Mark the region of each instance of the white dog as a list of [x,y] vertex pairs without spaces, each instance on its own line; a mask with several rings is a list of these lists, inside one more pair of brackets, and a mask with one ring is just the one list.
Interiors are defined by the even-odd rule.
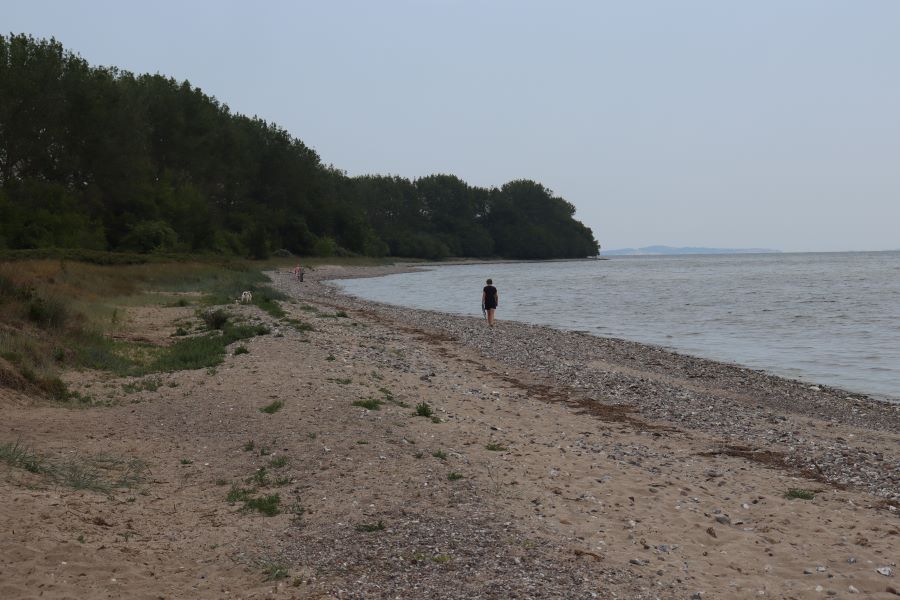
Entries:
[[252,293],[249,291],[245,291],[241,293],[240,302],[241,304],[245,304],[252,303]]

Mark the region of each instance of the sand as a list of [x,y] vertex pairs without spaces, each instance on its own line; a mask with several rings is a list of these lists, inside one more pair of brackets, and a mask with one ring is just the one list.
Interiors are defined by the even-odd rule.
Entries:
[[[747,388],[721,380],[734,366],[713,367],[709,377],[689,378],[662,359],[633,360],[625,373],[618,350],[591,350],[591,356],[554,358],[538,344],[533,357],[484,351],[486,334],[497,347],[519,348],[525,333],[540,341],[544,332],[500,322],[496,331],[485,333],[483,321],[392,309],[341,296],[321,280],[358,272],[325,268],[309,273],[302,286],[280,272],[274,280],[298,300],[283,307],[313,330],[276,320],[252,306],[228,307],[237,316],[270,324],[272,333],[238,343],[249,349],[215,369],[156,375],[154,389],[124,390],[129,381],[94,372],[68,374],[70,384],[108,406],[72,409],[0,389],[0,444],[17,440],[58,464],[88,465],[110,482],[123,476],[131,459],[145,463],[134,485],[105,491],[75,490],[55,479],[0,463],[0,598],[807,598],[834,597],[897,598],[900,539],[895,482],[900,443],[888,406],[876,424],[777,404],[792,393],[788,383],[767,386],[747,374]],[[808,453],[805,440],[815,440],[810,454],[831,440],[871,459],[873,474],[846,482],[827,464],[815,473],[793,455]],[[190,317],[184,308],[131,308],[131,334],[167,343],[164,333]],[[279,494],[281,514],[269,517],[226,500],[230,488],[257,486],[256,497]],[[689,403],[715,400],[736,416],[732,420],[660,409],[679,394]],[[768,429],[790,431],[795,445],[764,437]],[[814,491],[812,500],[786,498],[790,488]],[[751,410],[772,416],[740,429]],[[378,411],[352,405],[369,398],[383,401]],[[434,419],[413,414],[423,401],[433,409]],[[281,400],[283,408],[269,415],[258,409]],[[267,485],[251,482],[265,466]],[[743,454],[735,449],[739,434],[748,440]],[[864,413],[877,406],[857,397]]]

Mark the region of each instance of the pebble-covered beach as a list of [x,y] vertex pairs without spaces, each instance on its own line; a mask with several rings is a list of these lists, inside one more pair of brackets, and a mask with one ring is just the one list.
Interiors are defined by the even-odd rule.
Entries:
[[[373,303],[342,295],[340,305],[371,311],[395,322],[445,336],[494,360],[528,370],[540,381],[556,388],[575,401],[626,407],[632,415],[646,421],[694,431],[705,431],[721,438],[721,447],[709,450],[743,456],[839,486],[856,486],[878,497],[900,504],[900,455],[897,451],[897,437],[900,432],[900,405],[833,388],[801,382],[734,365],[688,356],[650,345],[518,323],[502,321],[502,309],[498,310],[499,327],[489,329],[478,319]],[[398,271],[396,267],[352,269],[315,273],[311,279],[369,277]],[[333,300],[334,288],[305,287],[302,293]]]

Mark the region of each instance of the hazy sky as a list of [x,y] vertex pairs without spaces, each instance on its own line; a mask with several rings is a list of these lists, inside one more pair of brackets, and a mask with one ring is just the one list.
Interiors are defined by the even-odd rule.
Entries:
[[600,1],[379,0],[299,2],[153,1],[26,1],[0,5],[0,30],[55,38],[93,64],[114,65],[135,72],[157,72],[190,81],[237,111],[275,121],[319,152],[321,159],[353,174],[397,174],[411,178],[438,172],[455,174],[474,185],[493,186],[518,178],[536,179],[571,202],[605,248],[656,244],[778,248],[789,250],[900,249],[900,2],[892,0]]

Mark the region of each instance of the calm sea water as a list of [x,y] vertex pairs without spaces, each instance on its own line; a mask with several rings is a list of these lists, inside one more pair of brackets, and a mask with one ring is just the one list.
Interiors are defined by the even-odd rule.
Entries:
[[603,261],[575,261],[452,266],[441,266],[422,272],[337,282],[345,291],[363,298],[386,303],[480,317],[480,294],[486,277],[492,277],[501,294],[497,320],[507,319],[660,345],[689,354],[737,363],[801,380],[827,384],[896,401],[900,399],[900,252],[876,252],[652,257],[618,257]]

